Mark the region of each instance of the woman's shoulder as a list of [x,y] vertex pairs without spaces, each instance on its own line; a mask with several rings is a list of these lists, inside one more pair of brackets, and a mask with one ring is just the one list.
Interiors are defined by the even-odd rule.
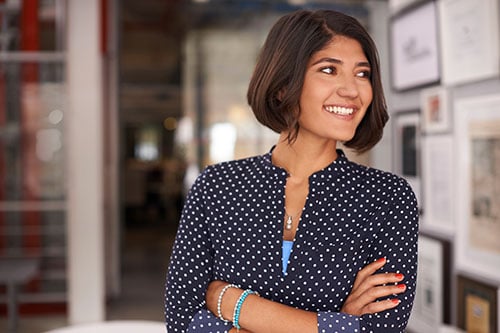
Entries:
[[392,190],[396,192],[411,190],[411,188],[407,180],[401,176],[395,173],[388,171],[369,166],[358,164],[354,162],[348,162],[352,173],[362,182],[373,188],[383,188],[386,190]]
[[210,164],[204,168],[200,176],[207,178],[219,178],[230,179],[244,177],[248,175],[252,175],[256,174],[263,173],[265,161],[265,155],[258,155],[249,157]]

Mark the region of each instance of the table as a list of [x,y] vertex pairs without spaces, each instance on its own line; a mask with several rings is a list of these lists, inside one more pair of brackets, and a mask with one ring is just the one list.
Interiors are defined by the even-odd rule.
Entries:
[[164,322],[135,320],[116,320],[112,321],[108,321],[74,325],[52,330],[44,333],[166,333],[166,326]]
[[7,306],[8,314],[7,333],[14,333],[17,331],[18,317],[18,288],[26,283],[36,276],[39,269],[39,263],[38,259],[28,258],[0,258],[0,284],[7,285]]

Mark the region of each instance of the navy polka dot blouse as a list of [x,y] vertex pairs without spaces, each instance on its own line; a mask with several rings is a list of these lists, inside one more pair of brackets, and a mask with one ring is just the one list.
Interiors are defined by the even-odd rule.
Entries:
[[[305,310],[318,312],[318,332],[403,332],[409,318],[415,292],[417,265],[418,210],[415,195],[405,180],[392,174],[353,163],[339,150],[338,158],[326,168],[315,173],[310,177],[309,192],[294,242],[286,273],[282,269],[282,252],[285,188],[287,172],[271,163],[271,152],[264,155],[209,166],[199,176],[190,191],[183,211],[170,262],[165,293],[165,315],[168,332],[228,332],[232,323],[224,323],[206,309],[204,297],[207,286],[214,279],[224,280],[259,292],[262,297]],[[398,296],[402,302],[394,309],[371,315],[353,316],[338,312],[352,288],[357,272],[366,265],[381,257],[387,257],[387,262],[381,271],[403,273],[406,292]]]

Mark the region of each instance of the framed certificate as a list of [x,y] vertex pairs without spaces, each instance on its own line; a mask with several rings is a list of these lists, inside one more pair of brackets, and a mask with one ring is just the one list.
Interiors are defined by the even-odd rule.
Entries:
[[395,90],[401,91],[435,83],[440,81],[439,54],[438,39],[437,6],[435,1],[426,1],[406,8],[391,18],[390,27],[390,43],[392,70],[392,85]]
[[439,135],[427,135],[421,137],[422,149],[421,153],[422,159],[422,177],[423,199],[423,206],[425,209],[421,218],[420,230],[444,235],[453,236],[456,228],[455,216],[455,212],[457,208],[454,199],[456,183],[456,173],[453,156],[454,144],[452,134],[441,134]]
[[443,323],[451,323],[450,307],[451,265],[452,261],[451,254],[451,245],[449,241],[440,239],[420,232],[418,241],[419,245],[418,269],[416,294],[412,314],[407,327],[413,332],[418,333],[438,332]]
[[481,333],[493,333],[498,332],[498,318],[497,314],[498,308],[498,295],[499,291],[497,287],[493,286],[459,275],[457,278],[458,311],[457,315],[458,321],[458,326],[468,332]]
[[456,250],[457,268],[462,271],[468,272],[472,275],[480,276],[500,283],[500,137],[500,94],[496,94],[460,99],[455,100],[455,138],[457,175],[456,200]]
[[440,0],[439,5],[439,18],[441,35],[442,77],[442,82],[446,85],[460,84],[498,76],[500,72],[499,49],[499,25],[498,0]]

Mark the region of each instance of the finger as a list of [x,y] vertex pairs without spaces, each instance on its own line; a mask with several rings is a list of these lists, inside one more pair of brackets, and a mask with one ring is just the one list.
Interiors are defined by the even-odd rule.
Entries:
[[375,274],[367,277],[363,280],[359,280],[356,286],[353,286],[351,293],[354,297],[358,297],[362,294],[371,289],[378,286],[393,285],[396,283],[401,282],[404,278],[403,274],[397,273],[381,273],[379,274]]
[[406,291],[406,284],[397,284],[399,285],[387,286],[382,286],[373,288],[369,290],[359,297],[362,302],[366,304],[373,302],[378,299],[379,299],[400,294]]
[[383,301],[373,302],[365,306],[362,312],[362,314],[371,314],[380,312],[394,308],[398,306],[401,300],[394,298],[390,299],[384,300]]
[[404,275],[400,273],[378,273],[380,274],[375,274],[365,279],[365,284],[368,284],[374,286],[384,285],[388,285],[400,282],[404,279]]
[[362,309],[379,299],[387,298],[388,297],[392,297],[405,292],[406,290],[406,284],[397,284],[399,285],[387,286],[382,286],[371,288],[364,292],[349,299],[348,308],[353,309]]
[[360,284],[367,278],[372,275],[378,270],[386,263],[386,258],[382,257],[364,267],[357,273],[353,288],[355,288]]

